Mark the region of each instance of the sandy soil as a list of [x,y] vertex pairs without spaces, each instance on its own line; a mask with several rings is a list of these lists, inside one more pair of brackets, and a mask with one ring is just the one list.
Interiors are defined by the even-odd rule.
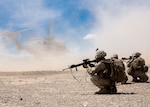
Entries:
[[[130,76],[129,79],[128,84],[125,85],[117,84],[118,93],[117,94],[109,95],[94,95],[94,91],[98,91],[98,88],[93,85],[89,79],[89,77],[86,73],[85,71],[77,71],[79,72],[74,71],[73,73],[76,78],[75,80],[69,71],[42,71],[40,72],[0,72],[0,107],[150,107],[150,83],[133,83],[132,84]],[[148,75],[150,74],[149,72]]]

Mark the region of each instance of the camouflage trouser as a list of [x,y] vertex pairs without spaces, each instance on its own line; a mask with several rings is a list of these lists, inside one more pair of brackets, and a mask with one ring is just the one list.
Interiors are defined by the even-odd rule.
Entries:
[[97,75],[92,75],[91,78],[92,83],[98,87],[99,88],[112,87],[116,86],[115,85],[115,82],[110,80],[111,79],[107,79],[101,78]]
[[128,78],[125,74],[125,78],[120,82],[123,84],[127,83],[128,79]]
[[146,82],[148,79],[148,77],[145,72],[140,70],[138,71],[136,71],[131,68],[129,68],[127,72],[129,72],[127,73],[133,77],[133,79],[138,80],[139,77],[139,81],[144,82]]
[[127,77],[125,72],[123,71],[119,73],[117,82],[126,83],[128,79],[128,77]]

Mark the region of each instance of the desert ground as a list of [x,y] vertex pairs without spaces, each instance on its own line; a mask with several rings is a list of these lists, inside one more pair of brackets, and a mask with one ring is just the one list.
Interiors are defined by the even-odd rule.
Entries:
[[[95,95],[94,92],[98,91],[98,88],[91,83],[89,75],[84,71],[72,71],[72,75],[70,70],[66,70],[68,71],[41,71],[19,72],[0,72],[0,107],[150,107],[150,82],[149,84],[150,79],[147,83],[135,83],[131,82],[131,77],[129,76],[128,84],[122,85],[118,82],[117,85],[118,93],[116,94]],[[146,73],[150,76],[150,72]]]

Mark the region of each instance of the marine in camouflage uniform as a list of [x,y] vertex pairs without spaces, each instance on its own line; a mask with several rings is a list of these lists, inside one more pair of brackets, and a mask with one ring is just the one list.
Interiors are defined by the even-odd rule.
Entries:
[[97,92],[94,93],[97,94],[107,94],[116,93],[117,91],[115,81],[112,81],[110,78],[110,71],[108,69],[106,62],[107,62],[105,58],[106,54],[106,52],[100,50],[96,51],[96,55],[95,57],[98,63],[96,64],[94,70],[91,71],[91,70],[87,72],[90,74],[92,83],[98,87],[99,88],[101,89]]
[[117,72],[117,77],[118,75],[117,80],[117,82],[121,82],[121,84],[125,84],[127,82],[128,78],[126,75],[125,70],[125,66],[122,60],[118,58],[118,54],[114,54],[111,58],[111,60],[112,60],[115,67],[114,66],[114,70],[118,71]]
[[129,68],[127,72],[129,72],[127,73],[133,77],[133,80],[131,81],[136,82],[146,82],[148,79],[148,75],[147,77],[146,72],[148,72],[148,66],[145,65],[145,60],[139,56],[141,56],[141,53],[137,52],[135,53],[133,53],[132,58],[128,63],[127,65]]

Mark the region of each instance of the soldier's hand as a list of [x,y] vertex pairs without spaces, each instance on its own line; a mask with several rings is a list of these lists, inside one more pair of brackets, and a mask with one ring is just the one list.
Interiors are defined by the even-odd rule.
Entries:
[[83,64],[83,68],[87,68],[89,67],[85,64]]
[[89,64],[90,67],[95,67],[95,65],[93,64]]

